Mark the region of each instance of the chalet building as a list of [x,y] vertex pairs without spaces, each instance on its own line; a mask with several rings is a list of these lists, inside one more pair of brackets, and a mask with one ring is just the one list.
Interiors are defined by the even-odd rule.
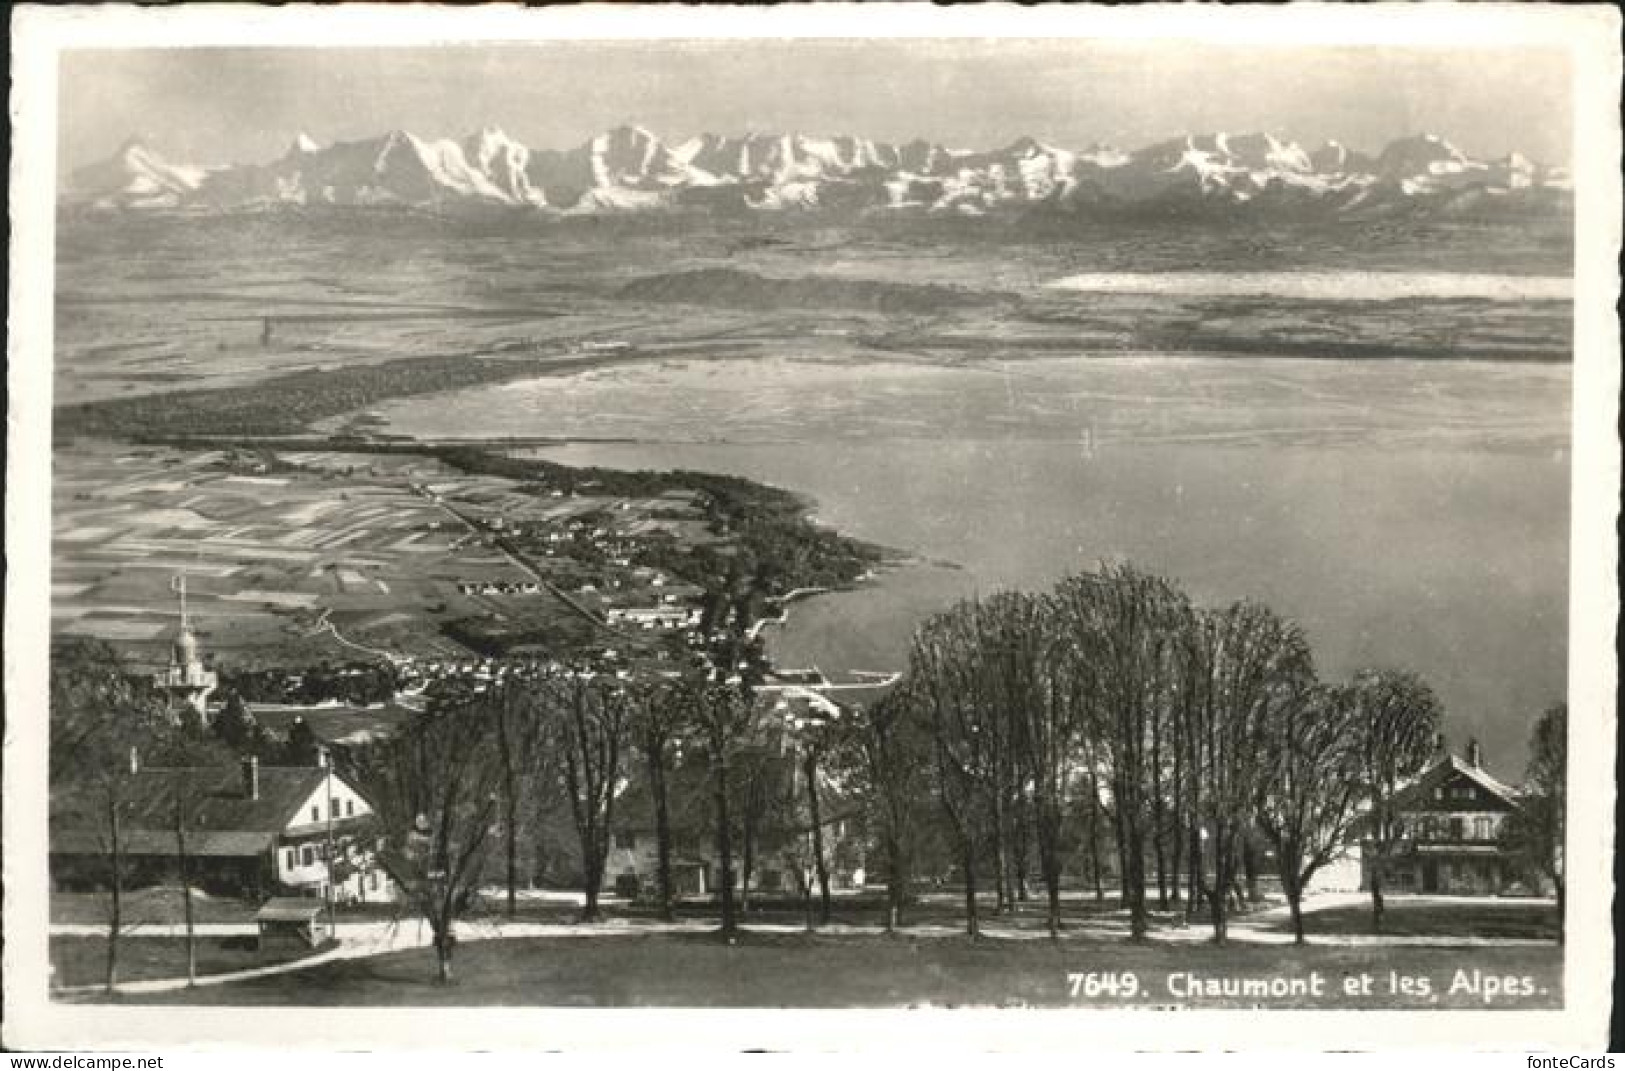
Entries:
[[[786,687],[764,698],[764,730],[752,746],[748,763],[757,764],[768,801],[763,804],[764,818],[755,831],[750,890],[773,895],[797,894],[804,876],[811,880],[813,839],[803,767],[798,760],[795,735],[810,723],[842,716],[839,706],[811,688]],[[723,881],[710,802],[711,789],[704,763],[682,764],[668,774],[674,893],[681,897],[712,896]],[[637,888],[647,893],[658,885],[658,842],[653,802],[642,777],[632,780],[615,803],[613,839],[606,860],[604,883],[606,892]],[[860,889],[866,879],[853,797],[826,771],[819,771],[819,823],[832,889]],[[732,840],[735,888],[744,882],[745,843],[742,830]]]
[[[1465,759],[1448,753],[1395,798],[1401,839],[1382,864],[1384,890],[1399,893],[1490,895],[1515,891],[1526,879],[1498,844],[1503,822],[1521,805],[1517,791],[1493,776],[1483,767],[1481,751],[1476,741],[1470,743]],[[1362,850],[1362,889],[1369,889],[1373,865],[1378,865],[1369,849]]]
[[[181,801],[187,871],[193,883],[213,893],[259,899],[270,895],[326,898],[330,889],[337,903],[394,899],[392,884],[372,858],[372,808],[354,787],[328,767],[263,767],[252,757],[237,767],[135,768],[122,783],[118,843],[125,862],[126,884],[132,887],[176,878],[183,836],[177,835],[177,800]],[[52,798],[49,851],[52,880],[61,888],[106,885],[111,853],[111,831],[100,807]]]

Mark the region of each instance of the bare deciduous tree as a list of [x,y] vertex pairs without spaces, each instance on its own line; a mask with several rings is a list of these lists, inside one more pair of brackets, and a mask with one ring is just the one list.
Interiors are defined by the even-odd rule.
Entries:
[[381,837],[376,859],[402,892],[403,896],[431,928],[439,983],[451,981],[455,923],[472,907],[499,816],[502,766],[489,725],[477,703],[443,702],[418,715],[397,737],[350,756],[353,777],[373,806]]
[[1424,771],[1436,748],[1442,709],[1432,689],[1416,674],[1406,671],[1367,670],[1357,673],[1350,687],[1360,758],[1360,777],[1368,808],[1364,842],[1368,864],[1374,931],[1381,932],[1384,908],[1382,889],[1387,861],[1403,832],[1393,803],[1400,790]]
[[1526,769],[1521,805],[1507,816],[1499,838],[1503,847],[1529,868],[1552,882],[1558,909],[1558,942],[1562,943],[1566,908],[1564,845],[1566,824],[1567,742],[1568,707],[1562,702],[1546,710],[1536,724],[1530,737],[1530,756]]
[[915,634],[909,672],[916,685],[915,694],[930,714],[939,798],[957,840],[963,872],[966,933],[974,939],[980,932],[977,898],[977,862],[993,824],[992,798],[999,768],[995,735],[989,728],[981,668],[977,663],[975,615],[981,611],[975,603],[964,603],[927,621]]
[[682,734],[686,726],[684,704],[680,688],[674,684],[661,683],[642,687],[633,706],[631,727],[634,746],[641,756],[654,810],[657,853],[657,881],[660,917],[669,921],[674,917],[674,891],[672,872],[672,836],[668,777],[677,759]]
[[916,697],[910,693],[910,683],[906,680],[881,700],[860,710],[845,726],[850,769],[854,772],[859,789],[875,818],[887,872],[886,928],[890,931],[901,926],[913,871],[913,852],[918,804],[929,792],[930,749],[927,729],[921,722]]
[[1273,848],[1284,893],[1288,902],[1296,944],[1307,942],[1301,907],[1305,889],[1314,874],[1340,857],[1353,838],[1361,800],[1360,743],[1356,720],[1357,705],[1347,689],[1305,686],[1276,705],[1264,738],[1263,773],[1257,814],[1260,829]]
[[627,685],[615,679],[583,673],[570,673],[549,681],[546,689],[564,765],[565,779],[583,859],[584,922],[599,919],[598,904],[612,832],[613,808],[620,786],[622,756],[630,737],[632,704]]
[[748,683],[712,679],[696,679],[689,682],[684,693],[689,717],[708,759],[713,802],[717,851],[719,866],[720,925],[724,936],[732,937],[738,926],[735,895],[732,798],[735,772],[742,750],[756,733],[759,711]]
[[1149,803],[1150,729],[1170,697],[1173,646],[1189,602],[1169,581],[1139,572],[1128,566],[1106,566],[1097,574],[1065,578],[1056,588],[1055,603],[1071,654],[1088,668],[1076,671],[1089,682],[1088,699],[1102,743],[1102,755],[1108,768],[1119,855],[1123,902],[1129,911],[1131,940],[1143,940],[1148,930],[1145,860],[1151,814]]
[[506,901],[506,912],[510,918],[517,915],[518,865],[518,847],[522,829],[521,815],[528,789],[553,771],[552,725],[548,721],[549,708],[538,700],[535,682],[514,679],[497,684],[476,701],[484,709],[491,724],[500,772]]
[[115,650],[101,641],[68,641],[52,648],[49,676],[50,727],[48,761],[53,819],[96,842],[102,878],[108,888],[105,987],[110,994],[117,989],[121,935],[128,929],[122,899],[130,872],[124,824],[129,814],[131,788],[143,748],[148,755],[156,753],[169,729],[163,701],[146,682],[134,679]]
[[1205,780],[1201,817],[1210,836],[1215,880],[1210,905],[1215,942],[1223,943],[1227,937],[1226,893],[1236,884],[1235,863],[1243,855],[1263,783],[1269,730],[1277,706],[1292,702],[1313,678],[1309,648],[1299,629],[1258,604],[1242,602],[1220,611],[1196,610],[1186,615],[1180,654],[1186,669],[1179,675],[1184,687],[1196,689],[1180,706],[1192,717],[1188,729],[1194,744],[1195,764]]

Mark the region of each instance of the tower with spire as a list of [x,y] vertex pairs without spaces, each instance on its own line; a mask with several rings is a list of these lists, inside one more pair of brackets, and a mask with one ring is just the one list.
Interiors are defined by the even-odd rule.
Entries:
[[191,629],[186,599],[185,575],[177,575],[172,581],[172,588],[177,594],[180,612],[180,628],[172,648],[169,666],[157,674],[157,685],[168,697],[170,714],[178,717],[181,707],[190,707],[206,723],[208,698],[218,685],[217,672],[206,667],[200,657],[198,642]]

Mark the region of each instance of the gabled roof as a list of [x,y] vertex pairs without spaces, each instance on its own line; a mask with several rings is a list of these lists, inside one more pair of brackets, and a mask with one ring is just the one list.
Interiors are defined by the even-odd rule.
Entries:
[[1394,801],[1394,808],[1401,810],[1431,803],[1430,796],[1434,788],[1459,775],[1467,778],[1511,807],[1519,807],[1521,803],[1518,792],[1493,776],[1481,767],[1473,765],[1451,753],[1441,759],[1409,786],[1399,792]]
[[260,908],[255,917],[256,921],[288,921],[307,922],[319,916],[325,909],[322,900],[311,898],[282,897],[270,899]]
[[[235,765],[227,767],[147,768],[132,775],[124,782],[121,824],[133,847],[142,832],[154,832],[170,851],[174,849],[175,810],[177,794],[189,801],[186,825],[201,846],[210,842],[202,834],[256,834],[274,837],[292,824],[298,808],[320,788],[329,771],[321,767],[259,767],[259,798],[250,798],[245,789],[245,772]],[[94,816],[82,815],[64,801],[52,799],[52,848],[56,849],[58,836],[71,831],[100,834]]]

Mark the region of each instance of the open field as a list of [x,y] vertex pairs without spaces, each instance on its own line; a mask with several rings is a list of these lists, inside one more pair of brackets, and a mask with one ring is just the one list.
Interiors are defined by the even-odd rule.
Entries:
[[[118,977],[121,982],[186,977],[186,948],[184,938],[127,934],[119,942]],[[199,977],[293,961],[314,953],[294,949],[258,952],[249,937],[199,935],[196,940],[196,970]],[[98,985],[105,980],[107,938],[83,935],[52,935],[49,940],[53,983],[64,987]]]
[[[1506,899],[1495,902],[1454,903],[1447,898],[1413,899],[1388,899],[1384,917],[1383,933],[1392,936],[1418,936],[1499,938],[1556,941],[1560,925],[1555,905],[1548,901]],[[1371,934],[1371,908],[1369,903],[1328,908],[1310,914],[1305,920],[1312,933],[1330,935]],[[1290,923],[1283,920],[1275,928],[1289,933]]]
[[187,574],[189,610],[203,648],[238,666],[409,656],[428,659],[468,657],[468,649],[446,636],[446,625],[470,617],[523,621],[529,630],[577,638],[585,625],[576,612],[541,589],[527,594],[471,594],[466,584],[522,586],[534,578],[460,516],[493,517],[503,514],[550,521],[601,509],[606,503],[585,497],[561,501],[518,494],[515,481],[496,477],[461,478],[431,459],[298,452],[281,459],[82,443],[56,456],[53,518],[53,628],[60,633],[106,638],[154,666],[163,662],[177,621],[172,576]]
[[[454,985],[435,986],[433,952],[417,950],[322,964],[309,969],[190,991],[123,996],[125,1002],[231,1005],[310,1005],[858,1007],[918,1006],[1396,1008],[1558,1007],[1561,1003],[1561,957],[1556,947],[1480,948],[1292,948],[1157,944],[1134,946],[1116,942],[1017,940],[746,933],[730,946],[711,933],[519,938],[465,942],[454,957]],[[1114,976],[1116,993],[1074,993],[1069,973]],[[1203,992],[1203,981],[1252,979],[1265,988],[1241,995]],[[1514,978],[1518,995],[1485,997],[1482,981]],[[1370,996],[1345,995],[1345,979],[1372,978]],[[1412,978],[1412,992],[1390,992],[1396,978]]]

